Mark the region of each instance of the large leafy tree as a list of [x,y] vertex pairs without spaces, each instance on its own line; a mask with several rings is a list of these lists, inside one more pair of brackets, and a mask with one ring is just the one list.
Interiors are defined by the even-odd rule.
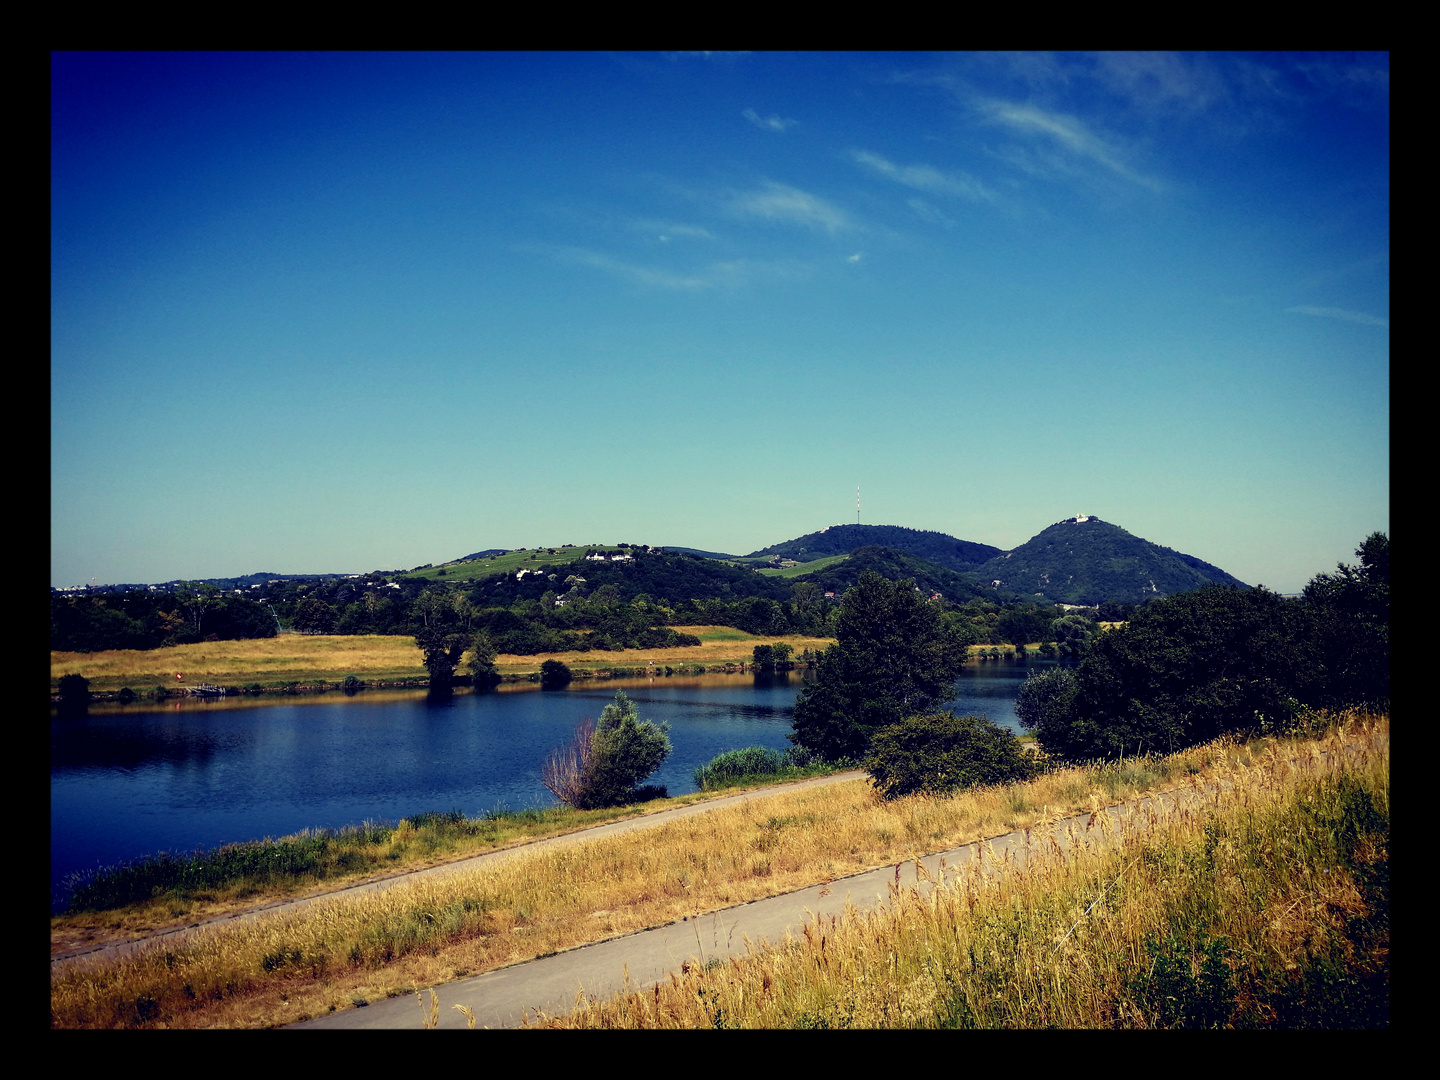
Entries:
[[868,750],[873,733],[908,716],[929,711],[954,698],[954,684],[966,656],[965,642],[943,621],[939,607],[920,594],[911,580],[892,582],[869,571],[844,595],[837,621],[837,642],[820,656],[816,681],[806,688],[796,703],[791,741],[831,760],[862,757]]
[[1318,661],[1324,673],[1325,685],[1321,696],[1323,704],[1334,706],[1357,704],[1380,706],[1389,701],[1389,536],[1377,532],[1368,537],[1356,550],[1357,566],[1338,565],[1336,573],[1317,575],[1307,586],[1303,595],[1317,622]]
[[455,603],[455,597],[441,589],[426,589],[412,605],[412,618],[419,624],[415,637],[417,647],[422,651],[424,663],[429,672],[429,693],[436,696],[448,695],[452,691],[454,674],[466,651],[472,648],[475,636],[469,628],[468,603],[462,607]]
[[1072,758],[1105,757],[1149,751],[1168,752],[1211,739],[1227,731],[1258,729],[1285,722],[1303,701],[1310,663],[1311,623],[1304,606],[1265,590],[1214,585],[1147,604],[1123,626],[1094,638],[1073,678],[1054,676],[1055,684],[1035,687],[1016,708],[1024,723],[1034,726],[1045,750]]
[[1150,603],[1135,611],[1125,625],[1093,638],[1078,669],[1030,679],[1017,700],[1016,711],[1025,725],[1034,729],[1046,750],[1071,758],[1104,757],[1154,750],[1163,752],[1202,742],[1226,732],[1264,730],[1282,725],[1302,707],[1385,706],[1389,697],[1389,594],[1388,537],[1376,532],[1356,549],[1360,564],[1317,576],[1306,588],[1303,600],[1287,600],[1262,588],[1243,590],[1215,585]]

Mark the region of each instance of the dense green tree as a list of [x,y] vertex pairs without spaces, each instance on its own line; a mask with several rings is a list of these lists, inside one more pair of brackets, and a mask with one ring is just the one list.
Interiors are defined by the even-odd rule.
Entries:
[[554,659],[548,659],[541,664],[540,678],[542,685],[550,688],[563,687],[572,681],[573,675],[570,668],[562,662]]
[[1010,644],[1021,645],[1048,640],[1052,619],[1051,614],[1032,605],[1021,605],[1007,610],[1000,616],[996,629],[1002,641]]
[[416,646],[421,649],[425,665],[429,672],[429,691],[432,696],[443,696],[452,692],[454,674],[466,651],[471,649],[474,635],[468,626],[467,611],[455,601],[464,598],[440,588],[427,588],[413,603],[412,612],[419,625],[415,633]]
[[820,655],[815,679],[796,700],[791,741],[831,760],[861,757],[868,749],[873,733],[907,716],[926,712],[954,697],[954,684],[965,659],[965,644],[943,621],[939,607],[917,592],[912,581],[892,582],[869,571],[845,594],[837,620],[837,643]]
[[473,635],[466,631],[453,629],[448,631],[438,626],[421,627],[415,637],[417,646],[422,651],[424,664],[429,672],[429,692],[436,697],[452,693],[454,674],[466,651],[470,648]]
[[205,614],[220,606],[221,601],[220,590],[215,586],[199,582],[185,582],[174,592],[175,599],[185,613],[189,624],[188,629],[195,641],[203,640],[206,633],[213,631],[205,625]]
[[486,688],[495,686],[500,680],[495,664],[497,653],[488,635],[481,630],[472,636],[472,651],[469,663],[472,685],[476,688]]
[[294,630],[308,634],[329,634],[334,630],[337,619],[335,610],[331,605],[316,597],[307,597],[299,603],[290,622]]
[[1168,752],[1211,739],[1226,731],[1263,728],[1286,723],[1302,702],[1309,675],[1312,622],[1303,606],[1265,590],[1214,585],[1145,605],[1125,625],[1094,638],[1075,674],[1074,693],[1060,685],[1036,693],[1037,710],[1021,719],[1033,724],[1045,750],[1072,758],[1105,757],[1149,751]]
[[1099,630],[1098,624],[1082,615],[1071,613],[1054,620],[1050,627],[1050,639],[1058,643],[1060,654],[1069,657],[1078,657],[1083,655],[1085,648]]
[[863,766],[870,774],[874,785],[887,800],[921,792],[941,794],[984,785],[1014,783],[1033,777],[1036,765],[1015,736],[984,717],[971,715],[956,717],[951,711],[910,716],[875,733]]
[[1372,533],[1356,550],[1358,566],[1338,565],[1336,573],[1317,575],[1305,588],[1304,597],[1316,620],[1317,662],[1324,672],[1325,684],[1320,696],[1326,706],[1357,704],[1382,706],[1389,701],[1389,547],[1386,533]]
[[1022,725],[1028,729],[1041,732],[1060,730],[1069,720],[1079,682],[1073,669],[1060,667],[1052,667],[1030,673],[1018,692],[1015,703],[1015,712]]
[[58,712],[62,715],[71,716],[84,714],[90,701],[89,680],[77,673],[72,673],[61,676],[58,682],[59,699]]

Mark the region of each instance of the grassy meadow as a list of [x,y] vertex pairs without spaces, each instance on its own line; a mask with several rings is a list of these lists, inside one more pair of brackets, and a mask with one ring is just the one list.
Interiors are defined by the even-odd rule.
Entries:
[[[1181,982],[1220,978],[1207,958],[1235,959],[1214,941],[1241,942],[1227,915],[1210,917],[1224,903],[1256,906],[1248,922],[1276,928],[1234,947],[1263,953],[1268,970],[1334,944],[1326,972],[1345,978],[1335,959],[1361,939],[1339,937],[1337,918],[1371,911],[1373,897],[1352,867],[1383,865],[1383,839],[1351,827],[1350,863],[1335,860],[1332,842],[1270,822],[1271,806],[1294,808],[1310,773],[1288,761],[1315,762],[1315,774],[1352,772],[1378,811],[1388,815],[1388,719],[1350,719],[1319,742],[1216,743],[1171,756],[1057,771],[1025,784],[885,803],[863,779],[805,791],[787,790],[639,832],[516,857],[492,867],[440,881],[412,881],[377,895],[323,901],[301,912],[198,930],[181,942],[112,961],[72,964],[52,974],[52,1027],[264,1027],[288,1023],[423,987],[455,979],[586,943],[819,883],[1105,805],[1141,792],[1212,779],[1229,779],[1237,793],[1213,801],[1214,830],[1197,814],[1166,848],[1126,846],[1118,869],[1099,851],[1006,885],[971,882],[942,914],[931,899],[898,898],[899,929],[883,931],[854,919],[859,944],[844,946],[871,986],[839,983],[812,992],[800,975],[785,974],[787,1011],[764,1011],[777,999],[779,952],[685,982],[651,1014],[633,1001],[594,1005],[562,1023],[771,1026],[920,1025],[945,1022],[1027,1026],[1154,1025],[1159,1014],[1114,1012],[1110,999],[1120,957],[1147,956],[1146,934],[1158,944],[1152,967]],[[974,936],[941,967],[924,959],[941,941],[910,948],[923,923],[948,930],[970,909],[982,911]],[[1077,986],[1064,1005],[1034,1006],[1048,982]],[[1097,916],[1061,941],[1063,931],[1110,881]],[[1337,797],[1321,793],[1310,802],[1316,822],[1331,822]],[[1121,899],[1127,904],[1124,939],[1107,937]],[[1353,769],[1341,747],[1371,745],[1381,734],[1383,750],[1357,754]],[[967,964],[995,957],[972,993]],[[794,970],[826,969],[822,958],[793,962]],[[1038,965],[1051,951],[1071,966]],[[819,930],[837,948],[839,926]]]
[[759,569],[759,573],[767,577],[794,578],[830,567],[848,559],[850,555],[840,555],[836,556],[825,557],[807,562],[799,563],[792,567]]

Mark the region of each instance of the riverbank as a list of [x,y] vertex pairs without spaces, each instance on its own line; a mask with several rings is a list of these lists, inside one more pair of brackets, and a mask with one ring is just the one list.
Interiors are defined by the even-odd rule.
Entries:
[[[52,976],[52,1027],[266,1027],[318,1016],[574,947],[836,879],[860,869],[893,863],[1018,828],[1042,827],[1070,812],[1091,811],[1138,793],[1249,776],[1284,775],[1286,762],[1341,761],[1351,746],[1386,738],[1388,719],[1366,718],[1341,725],[1320,741],[1218,742],[1166,758],[1131,759],[1122,764],[1061,770],[1023,785],[884,803],[863,779],[766,796],[733,808],[715,809],[639,832],[595,841],[585,852],[537,850],[482,872],[417,878],[389,890],[250,923],[199,930],[184,941]],[[1027,944],[1054,946],[1050,923]],[[1139,899],[1161,895],[1163,880],[1140,890]],[[1066,899],[1067,925],[1080,911]],[[1248,797],[1220,802],[1248,805]]]
[[[341,690],[349,678],[367,688],[425,688],[429,679],[412,636],[358,636],[285,634],[272,638],[198,643],[153,650],[113,650],[91,653],[51,652],[51,698],[55,697],[61,677],[76,673],[88,679],[93,700],[117,700],[127,688],[138,698],[158,698],[188,694],[186,687],[203,684],[249,693],[302,693]],[[786,643],[796,658],[807,649],[818,653],[834,642],[830,639],[799,636],[765,637],[722,626],[686,626],[673,629],[700,637],[701,645],[653,649],[547,653],[528,656],[501,654],[495,667],[505,682],[537,681],[542,663],[553,659],[567,664],[576,679],[732,672],[750,669],[755,645]]]

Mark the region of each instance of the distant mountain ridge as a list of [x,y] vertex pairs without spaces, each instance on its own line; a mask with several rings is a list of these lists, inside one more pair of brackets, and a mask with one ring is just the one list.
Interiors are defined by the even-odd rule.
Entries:
[[964,540],[939,532],[886,525],[840,524],[751,553],[747,559],[774,555],[803,562],[836,555],[846,555],[862,547],[883,547],[922,559],[948,570],[963,573],[975,571],[993,557],[1003,554],[1002,549],[988,545]]
[[1052,525],[1022,545],[989,560],[976,570],[984,582],[996,588],[1049,602],[1092,605],[1104,602],[1141,603],[1150,599],[1191,591],[1213,582],[1248,589],[1247,584],[1203,560],[1139,538],[1120,527],[1093,516],[1077,515]]
[[878,546],[868,546],[857,549],[840,562],[817,571],[794,578],[793,583],[812,582],[826,591],[839,595],[855,584],[863,572],[872,571],[891,581],[913,580],[917,588],[928,594],[939,594],[951,602],[960,603],[977,598],[992,601],[1005,599],[998,591],[979,582],[977,574],[954,571],[930,561],[892,549]]
[[[771,579],[739,566],[720,566],[735,557],[695,548],[646,549],[671,553],[666,561],[672,568],[643,591],[692,594],[694,598],[751,595],[783,599],[791,585],[807,579],[837,594],[852,585],[862,571],[871,568],[892,579],[913,578],[918,586],[959,602],[976,597],[999,599],[1002,594],[1041,603],[1097,605],[1105,602],[1134,603],[1190,591],[1214,582],[1249,589],[1248,585],[1205,560],[1138,538],[1118,526],[1087,514],[1059,521],[1010,551],[933,531],[883,525],[840,524],[756,551],[743,559],[783,558],[803,562],[848,555],[845,561],[787,581]],[[358,578],[371,575],[257,573],[229,578],[202,579],[204,583],[232,590],[280,580]],[[500,586],[508,573],[462,576],[466,588],[484,579],[499,603],[516,599]],[[585,562],[582,575],[596,588],[610,564]],[[443,565],[469,567],[481,558],[503,554],[506,549],[490,548]],[[376,571],[403,579],[417,571]],[[102,586],[103,592],[132,587]]]

